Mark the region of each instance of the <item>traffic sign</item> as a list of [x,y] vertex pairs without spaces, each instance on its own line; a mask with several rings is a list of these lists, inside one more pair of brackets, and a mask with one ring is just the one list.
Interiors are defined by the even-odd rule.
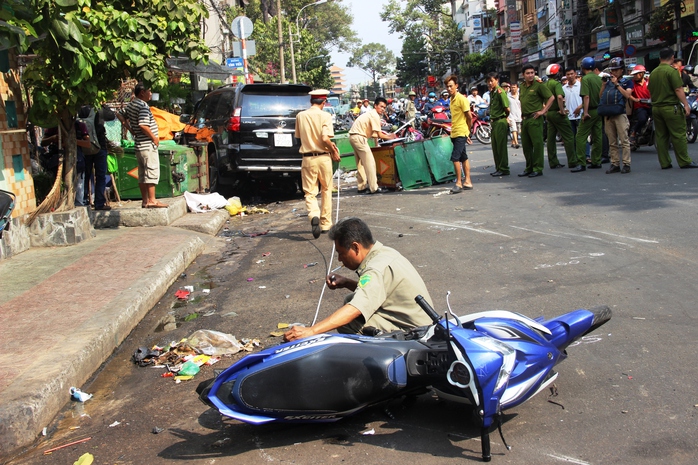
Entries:
[[242,58],[227,58],[226,61],[226,65],[227,67],[236,68],[242,68],[244,67],[244,63]]
[[636,53],[636,49],[635,46],[631,45],[627,45],[624,50],[624,52],[627,57],[631,57]]
[[242,39],[246,39],[250,36],[253,31],[253,23],[248,17],[244,16],[238,16],[232,21],[231,26],[232,31],[235,37]]

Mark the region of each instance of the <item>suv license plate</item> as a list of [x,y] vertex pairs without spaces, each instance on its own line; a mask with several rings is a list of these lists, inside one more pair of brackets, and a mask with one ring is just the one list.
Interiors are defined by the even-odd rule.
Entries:
[[276,133],[274,136],[274,145],[278,147],[293,147],[293,138],[292,134],[285,134]]

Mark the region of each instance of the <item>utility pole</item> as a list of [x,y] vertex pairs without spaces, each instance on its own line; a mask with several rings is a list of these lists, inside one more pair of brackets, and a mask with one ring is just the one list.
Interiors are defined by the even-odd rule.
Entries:
[[278,34],[278,38],[280,51],[279,53],[280,79],[280,83],[284,83],[286,80],[285,74],[284,51],[284,41],[282,28],[281,7],[281,0],[277,0],[277,14]]
[[289,22],[289,30],[290,52],[291,56],[292,76],[292,80],[295,85],[297,82],[296,67],[295,62],[294,49],[292,31],[291,25]]

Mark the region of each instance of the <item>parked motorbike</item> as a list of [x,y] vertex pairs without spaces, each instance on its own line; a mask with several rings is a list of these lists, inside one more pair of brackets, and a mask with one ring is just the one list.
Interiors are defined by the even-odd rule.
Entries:
[[14,208],[15,204],[16,197],[14,193],[8,191],[0,190],[0,238],[1,240],[4,231],[9,230],[11,222],[11,215]]
[[489,121],[489,111],[487,107],[483,108],[480,108],[476,111],[472,111],[471,114],[472,121],[471,134],[475,136],[480,143],[487,144],[491,144],[491,125]]
[[[646,123],[642,129],[637,133],[635,138],[630,138],[630,148],[633,152],[642,146],[654,146],[655,138],[653,118],[651,113]],[[650,99],[648,99],[640,99],[640,102],[652,105]],[[633,115],[633,120],[630,125],[630,128],[634,128],[636,121]]]
[[446,112],[443,106],[438,105],[433,107],[427,116],[426,120],[422,122],[423,133],[425,138],[439,137],[445,135],[450,135],[451,131],[451,120],[449,116]]
[[416,118],[413,118],[407,121],[406,121],[398,128],[394,132],[397,138],[402,139],[407,142],[419,141],[425,139],[421,132],[416,129],[413,124]]
[[541,318],[534,320],[517,313],[500,310],[482,312],[457,317],[450,309],[442,319],[420,295],[415,300],[434,323],[408,332],[395,332],[374,337],[360,335],[322,334],[277,346],[246,356],[213,379],[201,383],[197,389],[201,400],[224,415],[254,425],[276,422],[286,423],[333,422],[371,406],[398,398],[423,394],[432,388],[442,399],[472,405],[474,422],[480,427],[483,462],[491,460],[489,433],[497,426],[502,437],[502,411],[519,405],[550,385],[559,375],[552,368],[567,357],[566,347],[611,319],[611,310],[606,306],[576,310],[548,320]]

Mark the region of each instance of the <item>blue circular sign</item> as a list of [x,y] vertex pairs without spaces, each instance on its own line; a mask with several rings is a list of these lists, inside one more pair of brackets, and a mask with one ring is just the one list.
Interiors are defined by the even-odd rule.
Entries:
[[629,57],[631,57],[636,53],[636,49],[635,46],[631,45],[627,45],[624,50],[625,55]]

